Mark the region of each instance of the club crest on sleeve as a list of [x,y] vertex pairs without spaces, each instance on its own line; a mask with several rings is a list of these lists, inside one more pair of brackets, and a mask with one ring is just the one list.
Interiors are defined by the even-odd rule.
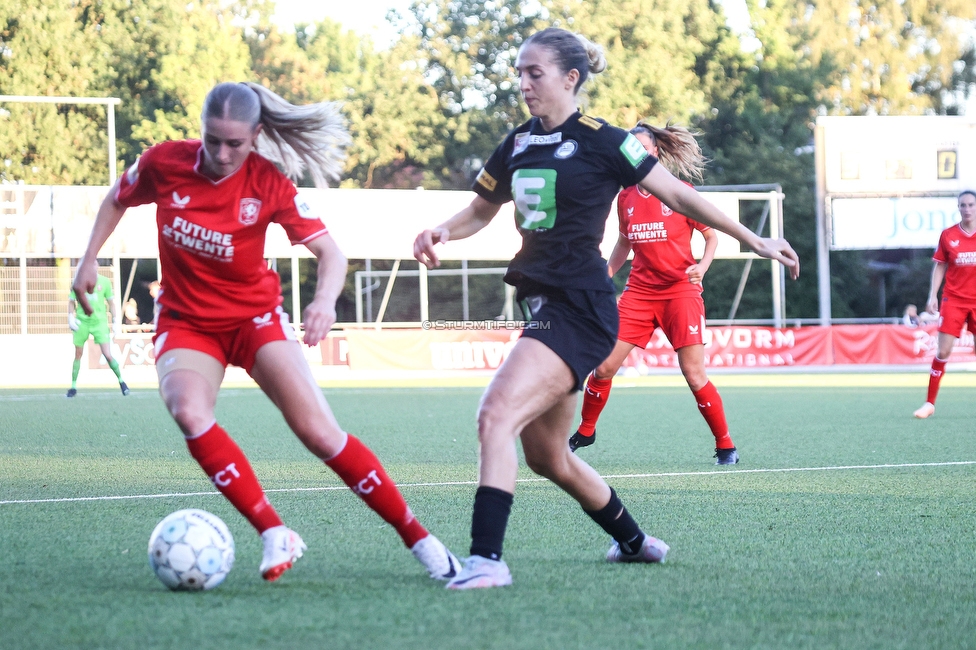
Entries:
[[262,203],[260,200],[252,198],[242,198],[240,202],[239,219],[240,223],[246,226],[254,225],[258,221],[260,210]]

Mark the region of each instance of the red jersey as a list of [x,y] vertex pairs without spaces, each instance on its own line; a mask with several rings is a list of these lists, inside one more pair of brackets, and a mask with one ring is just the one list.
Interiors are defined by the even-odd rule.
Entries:
[[279,277],[268,265],[264,258],[266,231],[271,221],[282,225],[293,244],[302,244],[328,232],[323,223],[298,197],[296,187],[269,161],[253,151],[236,172],[215,182],[200,172],[204,148],[198,139],[164,143],[151,147],[130,167],[122,178],[116,200],[125,207],[155,202],[159,252],[162,276],[158,302],[180,318],[214,330],[231,328],[236,323],[274,310],[282,301]]
[[976,232],[967,235],[959,223],[944,230],[941,234],[938,246],[933,256],[934,261],[947,264],[943,293],[943,297],[961,301],[970,305],[976,304]]
[[634,252],[634,260],[625,290],[648,299],[667,299],[685,296],[699,296],[703,290],[701,284],[691,284],[685,269],[696,263],[691,250],[691,237],[694,230],[704,232],[711,229],[707,226],[674,212],[657,198],[637,186],[632,186],[621,191],[616,199],[620,234],[628,239]]

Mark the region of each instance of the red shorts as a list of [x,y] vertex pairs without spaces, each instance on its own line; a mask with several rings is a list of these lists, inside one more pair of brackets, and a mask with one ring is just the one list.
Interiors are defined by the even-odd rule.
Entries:
[[267,343],[275,341],[297,341],[297,336],[286,312],[279,306],[274,311],[243,321],[235,329],[216,331],[203,330],[193,323],[175,318],[166,309],[162,310],[157,319],[157,332],[154,338],[154,355],[157,360],[167,351],[175,349],[192,349],[213,357],[224,365],[232,364],[244,368],[249,374],[254,364],[257,351]]
[[626,290],[618,303],[619,323],[618,340],[645,348],[657,327],[661,328],[674,349],[703,343],[703,333],[705,326],[705,317],[704,304],[701,296],[690,296],[656,300],[638,297]]
[[938,331],[957,338],[961,336],[963,325],[967,326],[969,331],[976,333],[976,306],[970,305],[953,300],[944,298],[941,304]]

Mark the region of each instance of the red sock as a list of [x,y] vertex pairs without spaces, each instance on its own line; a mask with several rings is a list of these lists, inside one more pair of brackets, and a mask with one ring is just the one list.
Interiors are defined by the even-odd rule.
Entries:
[[354,436],[348,434],[348,441],[341,452],[326,463],[366,504],[396,529],[407,547],[411,548],[419,541],[427,536],[428,532],[416,519],[392,480],[388,476],[380,462],[370,449]]
[[947,361],[935,358],[931,367],[927,398],[927,402],[934,405],[939,390],[941,379],[942,379]]
[[699,410],[706,421],[716,441],[716,449],[729,449],[734,447],[728,428],[722,400],[719,393],[714,385],[709,380],[699,391],[693,391]]
[[185,440],[191,455],[200,465],[215,486],[248,521],[261,533],[270,528],[282,525],[282,521],[268,500],[245,455],[222,427],[216,423],[203,434]]
[[592,374],[588,377],[583,393],[582,420],[578,430],[581,435],[590,436],[594,434],[597,421],[607,402],[612,385],[612,378],[600,380]]

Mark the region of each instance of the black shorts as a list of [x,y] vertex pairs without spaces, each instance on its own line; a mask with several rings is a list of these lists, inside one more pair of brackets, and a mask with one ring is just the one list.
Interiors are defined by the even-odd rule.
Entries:
[[618,330],[618,316],[615,293],[607,291],[563,289],[526,281],[518,287],[517,297],[528,322],[521,336],[538,340],[555,352],[570,368],[574,375],[576,392],[582,389],[588,375],[609,356],[616,343]]

